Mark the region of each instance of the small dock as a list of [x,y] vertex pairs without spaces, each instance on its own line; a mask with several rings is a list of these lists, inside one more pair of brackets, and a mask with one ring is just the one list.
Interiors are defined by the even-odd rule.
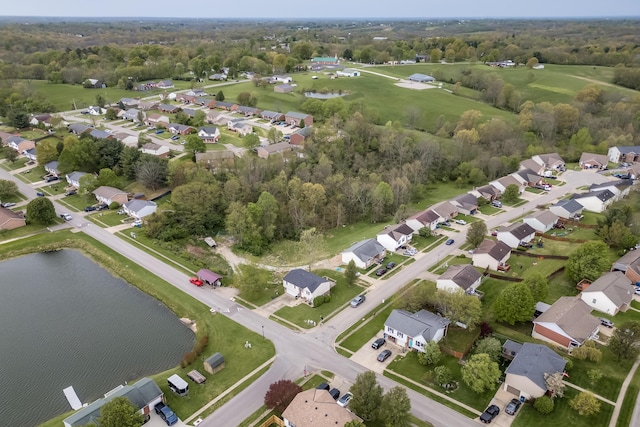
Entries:
[[71,385],[63,390],[63,392],[69,403],[72,408],[72,409],[77,410],[81,408],[82,404],[75,391]]

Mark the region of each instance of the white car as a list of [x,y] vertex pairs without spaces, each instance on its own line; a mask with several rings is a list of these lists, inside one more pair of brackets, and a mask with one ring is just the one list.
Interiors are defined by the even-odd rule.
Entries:
[[337,401],[338,405],[342,407],[346,407],[349,403],[353,396],[352,393],[348,392],[347,392]]
[[70,221],[72,220],[72,216],[71,215],[67,213],[64,213],[59,216],[66,221]]
[[464,220],[455,220],[456,223],[460,225],[465,225],[468,223]]

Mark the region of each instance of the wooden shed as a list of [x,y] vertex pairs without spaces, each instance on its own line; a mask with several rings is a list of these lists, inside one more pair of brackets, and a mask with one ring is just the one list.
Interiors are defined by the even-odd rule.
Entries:
[[221,370],[225,367],[225,363],[223,355],[218,352],[207,358],[204,362],[204,367],[205,371],[211,374],[214,374]]

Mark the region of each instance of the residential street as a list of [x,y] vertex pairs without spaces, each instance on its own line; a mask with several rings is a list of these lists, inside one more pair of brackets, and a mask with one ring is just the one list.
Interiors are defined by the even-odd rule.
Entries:
[[[402,287],[430,267],[465,243],[466,227],[455,235],[455,244],[448,246],[442,245],[425,254],[419,253],[416,257],[416,262],[405,267],[391,278],[384,281],[379,280],[369,288],[366,303],[355,309],[347,308],[324,324],[306,333],[295,332],[235,303],[222,295],[220,290],[199,288],[189,284],[187,276],[96,225],[84,220],[80,215],[74,213],[74,219],[70,224],[111,248],[212,308],[242,325],[260,334],[264,327],[264,335],[274,343],[277,354],[276,360],[268,372],[202,422],[202,427],[236,426],[262,405],[265,392],[271,383],[283,378],[295,379],[303,376],[305,369],[309,372],[322,369],[328,370],[352,382],[358,373],[366,371],[364,367],[336,353],[333,347],[335,337],[352,324],[359,321],[368,311],[390,297]],[[538,195],[526,192],[524,196],[530,200],[525,205],[507,210],[503,213],[487,220],[487,227],[490,229],[517,217],[541,204],[548,203],[582,186],[608,181],[608,177],[593,173],[568,171],[562,177],[567,180],[567,185],[554,187],[549,193]],[[437,426],[448,427],[476,426],[476,422],[436,402],[408,389],[414,415]],[[26,184],[13,178],[9,172],[0,168],[0,179],[13,179],[23,194],[30,198],[35,197],[34,185]],[[386,389],[393,387],[396,383],[378,374],[379,383]],[[67,210],[54,202],[58,214]]]

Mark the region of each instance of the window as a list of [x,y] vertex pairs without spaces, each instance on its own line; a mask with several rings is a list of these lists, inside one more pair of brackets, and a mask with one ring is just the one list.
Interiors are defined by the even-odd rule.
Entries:
[[594,304],[596,304],[596,300],[594,297],[592,300],[593,305]]
[[389,327],[387,328],[389,333],[393,334],[395,332],[394,329],[393,329]]
[[404,333],[398,332],[397,331],[397,335],[399,338],[403,338],[404,335],[402,334]]

